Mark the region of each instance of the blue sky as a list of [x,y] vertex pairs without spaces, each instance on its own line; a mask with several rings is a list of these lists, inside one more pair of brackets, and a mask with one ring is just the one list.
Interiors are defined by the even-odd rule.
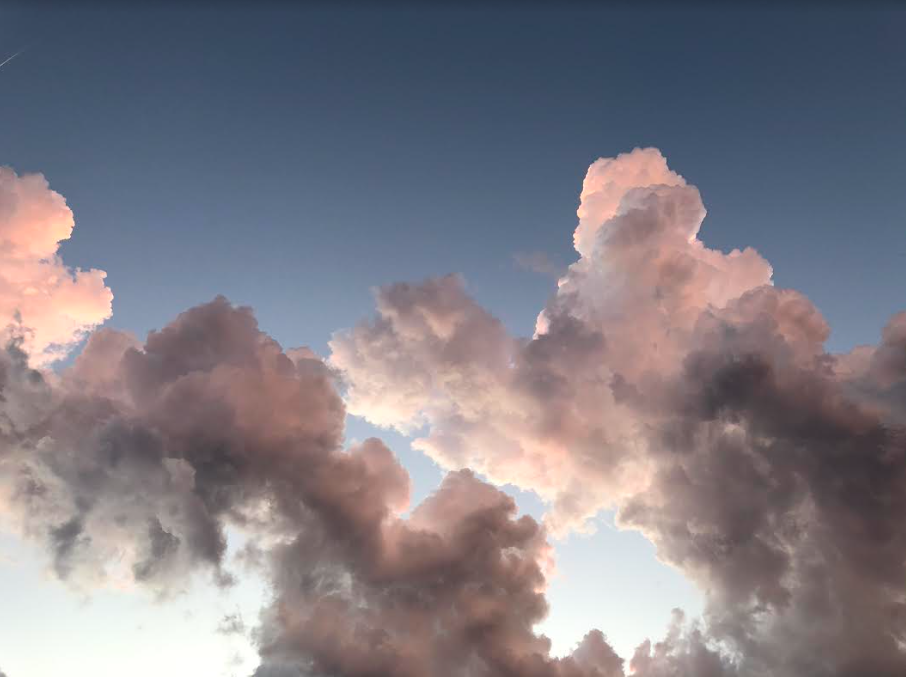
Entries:
[[[700,188],[709,213],[700,236],[711,248],[756,247],[774,266],[776,284],[801,289],[819,306],[833,328],[831,349],[875,341],[886,318],[901,307],[906,280],[906,40],[906,13],[884,10],[722,11],[709,4],[681,10],[596,10],[583,4],[560,10],[506,4],[492,9],[338,6],[244,8],[237,3],[222,11],[207,8],[117,9],[113,4],[68,11],[63,5],[0,8],[0,57],[26,50],[0,70],[0,163],[22,172],[41,171],[77,216],[75,235],[61,250],[67,264],[104,269],[115,296],[112,325],[144,335],[186,308],[220,294],[255,308],[261,326],[286,346],[308,345],[325,354],[330,335],[373,313],[372,286],[453,272],[464,273],[470,293],[517,334],[528,335],[555,282],[515,265],[515,254],[542,251],[558,266],[575,261],[571,238],[582,178],[591,161],[640,146],[658,146],[674,169]],[[544,628],[562,651],[590,626],[600,625],[624,653],[647,634],[659,636],[673,606],[701,608],[691,584],[654,560],[653,547],[636,534],[617,533],[604,515],[598,534],[558,543],[559,576],[551,589],[552,616]],[[23,589],[35,594],[16,619],[6,604],[0,610],[0,665],[13,677],[59,674],[59,666],[28,662],[29,647],[11,639],[50,613],[64,620],[50,629],[58,638],[86,629],[84,643],[72,651],[99,661],[96,674],[113,674],[117,663],[89,643],[151,607],[102,596],[85,607],[34,573],[35,554],[5,535],[0,563],[0,599]],[[440,473],[395,433],[380,432],[414,474],[416,497],[431,491]],[[188,636],[219,642],[212,628],[197,622]],[[373,435],[373,428],[353,420],[350,437]],[[538,500],[520,493],[522,509],[541,514]],[[209,593],[197,590],[193,608],[212,604]],[[158,636],[185,651],[196,641]]]

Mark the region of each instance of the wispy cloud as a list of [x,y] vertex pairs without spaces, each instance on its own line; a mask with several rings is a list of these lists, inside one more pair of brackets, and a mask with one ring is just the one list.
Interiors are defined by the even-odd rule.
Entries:
[[538,251],[533,252],[518,252],[513,255],[513,259],[518,268],[557,279],[563,275],[566,270],[566,266],[558,264],[552,260],[548,254]]
[[5,66],[14,59],[23,53],[25,51],[24,49],[17,52],[7,58],[1,63],[0,64],[0,68],[3,68]]

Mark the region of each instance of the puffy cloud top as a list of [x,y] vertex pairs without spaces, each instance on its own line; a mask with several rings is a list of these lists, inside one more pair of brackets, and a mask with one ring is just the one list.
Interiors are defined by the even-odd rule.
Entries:
[[[377,291],[377,318],[333,337],[331,362],[347,376],[349,409],[379,424],[410,430],[429,422],[429,433],[415,444],[447,468],[471,467],[498,481],[533,489],[554,504],[550,523],[560,530],[578,527],[601,508],[640,488],[647,479],[647,463],[642,455],[625,454],[626,448],[644,445],[625,393],[647,379],[677,371],[691,347],[698,318],[771,281],[771,266],[752,249],[735,250],[727,254],[707,248],[696,236],[705,213],[698,190],[670,169],[657,149],[638,150],[592,164],[583,187],[576,238],[581,256],[559,281],[557,293],[538,317],[536,335],[528,343],[508,336],[499,321],[469,298],[460,279],[454,275],[414,285],[396,284]],[[791,323],[797,311],[793,302],[783,304]]]
[[[532,630],[548,611],[543,592],[550,554],[543,527],[530,517],[517,515],[513,499],[466,471],[449,474],[441,487],[405,520],[398,515],[409,506],[409,477],[388,448],[377,438],[343,449],[344,406],[334,386],[334,373],[307,348],[286,351],[259,329],[252,312],[219,298],[185,312],[145,341],[108,329],[93,334],[81,356],[55,380],[29,367],[26,354],[14,344],[0,353],[0,500],[5,520],[47,546],[56,576],[79,587],[108,584],[146,586],[162,595],[184,588],[195,571],[208,571],[221,586],[234,580],[225,558],[225,526],[244,529],[263,563],[274,594],[256,631],[263,662],[256,675],[332,674],[341,677],[380,675],[450,677],[531,674],[540,677],[622,677],[622,663],[598,632],[591,633],[574,657],[551,658],[549,641]],[[449,339],[451,322],[424,320]]]
[[637,188],[647,188],[657,186],[686,186],[684,178],[668,168],[666,160],[658,149],[653,148],[638,149],[619,155],[615,158],[601,158],[590,166],[583,183],[579,210],[578,208],[579,224],[574,233],[575,248],[584,257],[591,253],[596,235],[603,225],[619,213],[624,199],[629,192]]
[[31,355],[33,363],[48,363],[65,355],[69,348],[84,337],[89,330],[106,320],[111,314],[112,293],[104,284],[105,272],[97,270],[73,270],[64,265],[58,254],[59,243],[69,238],[74,226],[73,216],[63,197],[50,189],[46,180],[39,174],[19,176],[9,168],[0,167],[0,331],[8,339],[11,332],[22,334],[25,348]]
[[[630,665],[639,675],[697,677],[738,673],[747,677],[805,677],[892,676],[906,673],[906,630],[902,584],[906,571],[906,328],[902,313],[890,320],[879,345],[840,356],[824,352],[829,327],[815,306],[799,292],[772,287],[770,265],[752,248],[724,253],[707,248],[697,237],[705,212],[698,190],[669,168],[658,150],[638,150],[592,164],[583,187],[575,244],[580,257],[559,280],[557,292],[538,316],[535,335],[528,340],[507,336],[499,322],[468,297],[460,280],[448,277],[378,290],[377,317],[333,338],[331,361],[347,379],[350,410],[399,429],[425,424],[427,432],[414,443],[448,469],[471,467],[492,479],[538,492],[551,505],[546,523],[558,533],[581,528],[600,508],[616,507],[618,524],[641,531],[657,546],[659,557],[682,569],[708,593],[706,623],[700,626],[678,617],[664,641],[640,647]],[[441,309],[453,328],[443,332],[409,319],[430,317]]]
[[[590,631],[570,656],[551,657],[549,640],[533,631],[548,609],[544,591],[552,556],[545,534],[580,529],[602,507],[615,506],[619,526],[639,530],[656,545],[659,557],[681,569],[705,590],[708,610],[699,622],[676,613],[664,639],[641,644],[628,663],[636,677],[901,677],[906,667],[906,314],[891,318],[878,343],[840,356],[825,352],[828,325],[806,296],[772,286],[769,264],[754,250],[709,250],[697,237],[705,212],[698,190],[669,169],[659,151],[647,149],[595,162],[585,181],[575,238],[579,258],[562,277],[531,338],[516,338],[466,294],[462,279],[450,276],[378,290],[376,318],[334,336],[329,364],[307,349],[285,350],[259,328],[250,308],[237,308],[221,297],[183,313],[144,341],[110,329],[95,332],[73,365],[55,377],[36,369],[110,313],[102,272],[70,272],[57,257],[57,243],[72,231],[71,213],[41,178],[0,174],[0,307],[16,322],[0,355],[0,517],[47,546],[55,575],[76,585],[144,585],[164,595],[202,569],[226,586],[233,576],[224,558],[226,525],[245,530],[274,593],[255,632],[262,660],[255,677],[625,677],[624,665],[599,631]],[[345,405],[377,423],[427,431],[415,444],[451,471],[436,492],[405,517],[410,479],[391,451],[377,438],[344,448]],[[536,491],[551,505],[544,524],[517,514],[514,500],[475,474]],[[334,381],[345,379],[345,404]]]

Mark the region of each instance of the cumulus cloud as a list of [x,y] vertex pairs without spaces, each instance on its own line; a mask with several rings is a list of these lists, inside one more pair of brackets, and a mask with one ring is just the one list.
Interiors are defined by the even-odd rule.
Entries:
[[140,346],[133,337],[108,330],[95,333],[71,368],[54,380],[28,367],[24,351],[6,350],[2,371],[5,450],[0,495],[25,532],[43,539],[50,546],[57,575],[79,584],[140,581],[162,590],[182,581],[187,572],[204,564],[224,582],[225,521],[250,523],[277,489],[291,490],[277,479],[336,449],[341,444],[344,408],[321,361],[304,357],[293,363],[275,342],[259,331],[251,311],[218,299],[183,314]]
[[772,287],[770,266],[755,250],[714,251],[697,238],[705,212],[698,190],[669,168],[658,150],[638,150],[592,164],[584,183],[574,239],[579,258],[560,279],[529,340],[509,336],[498,321],[469,298],[459,277],[444,277],[413,285],[398,284],[378,290],[376,318],[333,337],[331,362],[345,376],[349,409],[382,425],[425,432],[415,444],[448,469],[471,467],[495,481],[534,490],[550,503],[549,526],[559,532],[582,528],[599,509],[615,506],[619,525],[639,530],[655,543],[660,557],[683,570],[707,592],[708,608],[702,627],[677,619],[665,642],[640,648],[631,662],[636,674],[697,676],[730,674],[808,677],[903,674],[906,669],[906,599],[903,594],[906,535],[901,524],[906,508],[906,316],[898,315],[885,327],[880,344],[845,355],[829,355],[823,346],[830,330],[818,310],[801,293]]
[[73,270],[64,264],[58,254],[59,243],[70,238],[74,225],[73,215],[62,196],[50,189],[44,177],[39,174],[18,175],[11,169],[0,166],[0,337],[7,341],[13,335],[7,327],[19,335],[34,364],[44,364],[64,356],[71,346],[84,338],[87,332],[107,319],[111,313],[112,294],[104,284],[105,272],[97,270]]
[[630,673],[647,677],[724,677],[737,674],[737,667],[732,660],[708,644],[709,640],[697,623],[687,624],[683,611],[675,609],[666,637],[653,645],[650,640],[645,640],[634,653],[630,663]]
[[592,164],[583,186],[576,239],[581,256],[560,280],[556,294],[538,317],[536,334],[529,342],[509,337],[501,324],[466,295],[461,279],[454,276],[430,280],[418,285],[396,284],[377,292],[378,318],[333,337],[331,362],[347,375],[349,409],[379,424],[410,430],[428,422],[430,431],[415,444],[447,468],[472,467],[496,481],[533,489],[554,505],[551,522],[559,530],[576,528],[597,511],[644,485],[648,474],[639,454],[627,454],[626,449],[643,443],[628,394],[652,374],[676,372],[691,346],[695,323],[704,312],[770,282],[772,268],[751,248],[726,254],[706,248],[696,237],[705,213],[698,191],[669,169],[658,151],[649,148]]
[[[906,315],[897,315],[884,327],[879,344],[838,356],[825,352],[828,324],[804,295],[771,286],[771,268],[756,251],[711,251],[697,237],[705,212],[698,191],[672,170],[657,150],[645,149],[594,163],[585,181],[574,240],[580,258],[561,277],[530,338],[511,337],[499,321],[469,298],[459,276],[396,284],[377,292],[378,316],[334,337],[329,364],[307,349],[285,350],[259,328],[252,311],[219,298],[185,312],[144,340],[110,329],[96,331],[71,366],[54,375],[41,368],[102,316],[69,324],[65,338],[30,305],[31,290],[2,280],[15,318],[0,354],[0,518],[46,546],[53,573],[76,586],[141,585],[163,596],[186,586],[196,571],[205,571],[221,586],[234,580],[224,561],[227,525],[247,533],[246,557],[268,576],[272,596],[253,632],[263,660],[254,677],[525,677],[625,677],[624,662],[593,629],[568,657],[552,657],[548,640],[533,630],[547,612],[544,590],[553,555],[546,534],[581,528],[601,507],[616,507],[618,525],[645,533],[663,559],[681,569],[705,590],[708,605],[701,621],[676,613],[664,639],[641,644],[627,667],[637,677],[894,677],[906,673],[906,529]],[[56,266],[75,287],[82,283],[56,259],[56,244],[71,231],[71,213],[41,179],[3,174],[2,255],[45,272]],[[344,448],[346,407],[378,423],[424,433],[415,444],[450,470],[437,492],[409,510],[409,477],[390,450],[377,438]],[[514,500],[477,475],[537,491],[551,506],[545,525],[517,514]],[[224,632],[245,625],[227,617]],[[52,284],[45,298],[61,303]]]
[[563,658],[549,657],[550,642],[531,629],[546,613],[543,566],[548,554],[542,527],[527,515],[516,519],[514,500],[464,470],[449,474],[438,491],[414,510],[411,520],[380,519],[380,513],[345,514],[325,525],[320,547],[312,551],[310,538],[296,539],[273,553],[277,595],[260,636],[264,663],[255,676],[287,674],[341,675],[351,677],[375,675],[415,676],[424,675],[523,675],[588,677],[623,677],[622,663],[598,632],[589,634],[573,655]]
[[668,168],[666,160],[658,150],[653,148],[637,149],[629,153],[622,154],[615,158],[601,158],[590,166],[583,183],[580,206],[578,210],[579,224],[574,233],[574,246],[581,256],[590,256],[595,247],[597,234],[601,227],[621,211],[623,198],[633,189],[660,186],[687,186],[684,178]]
[[[263,659],[255,675],[434,675],[443,676],[525,674],[556,677],[621,677],[622,663],[598,632],[591,633],[571,657],[551,658],[549,641],[532,630],[548,611],[543,592],[551,555],[544,528],[529,516],[518,517],[513,499],[465,470],[450,474],[438,490],[403,519],[409,504],[409,477],[390,450],[376,438],[343,449],[344,406],[334,385],[334,373],[309,350],[286,351],[259,329],[251,311],[219,298],[187,311],[143,342],[109,329],[94,333],[75,363],[54,379],[28,365],[28,354],[15,342],[0,354],[1,449],[0,490],[4,518],[47,547],[53,571],[61,579],[83,587],[110,584],[145,586],[162,595],[184,588],[195,571],[207,571],[222,585],[233,579],[224,562],[226,524],[244,530],[259,553],[274,596],[254,634]],[[244,632],[242,618],[228,615],[219,628],[223,633]]]

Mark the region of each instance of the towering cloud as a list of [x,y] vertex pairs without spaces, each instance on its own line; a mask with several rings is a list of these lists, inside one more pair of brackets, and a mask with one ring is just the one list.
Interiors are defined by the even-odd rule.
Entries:
[[64,355],[72,344],[84,338],[85,334],[110,316],[112,295],[104,283],[105,273],[98,270],[74,271],[64,265],[58,254],[59,243],[69,238],[74,226],[73,215],[62,196],[50,189],[44,177],[38,174],[19,176],[9,168],[0,167],[0,337],[10,338],[10,324],[21,336],[24,348],[31,354],[33,363],[47,363]]
[[429,435],[415,443],[447,468],[473,467],[498,482],[532,488],[554,504],[551,523],[561,530],[577,527],[602,508],[637,490],[648,481],[645,455],[627,451],[644,443],[630,393],[652,379],[678,373],[684,356],[692,349],[694,327],[702,314],[770,281],[771,267],[752,249],[725,254],[706,248],[696,236],[705,214],[698,191],[669,169],[659,151],[648,149],[593,163],[584,184],[575,239],[581,256],[558,283],[558,291],[538,318],[536,335],[528,342],[509,337],[500,323],[468,298],[458,277],[439,278],[419,285],[396,284],[378,291],[378,319],[333,338],[331,361],[347,375],[349,408],[377,423],[407,430],[429,422]]
[[771,266],[752,249],[723,253],[706,248],[697,237],[705,213],[698,191],[669,169],[659,152],[648,148],[594,163],[585,179],[575,239],[579,259],[560,280],[528,341],[508,336],[498,321],[471,301],[457,277],[440,278],[417,285],[398,284],[378,291],[378,318],[333,337],[331,362],[346,376],[350,409],[380,424],[411,431],[426,424],[428,433],[415,444],[447,468],[472,467],[493,480],[535,490],[551,504],[550,525],[558,531],[579,528],[602,507],[617,507],[619,524],[642,531],[654,542],[661,557],[686,571],[708,594],[707,625],[700,629],[678,622],[665,641],[638,651],[631,664],[639,674],[702,676],[728,672],[777,677],[890,676],[906,673],[906,601],[902,588],[906,573],[906,435],[906,320],[897,315],[884,330],[881,345],[838,357],[824,352],[828,328],[817,309],[800,293],[771,287]]

